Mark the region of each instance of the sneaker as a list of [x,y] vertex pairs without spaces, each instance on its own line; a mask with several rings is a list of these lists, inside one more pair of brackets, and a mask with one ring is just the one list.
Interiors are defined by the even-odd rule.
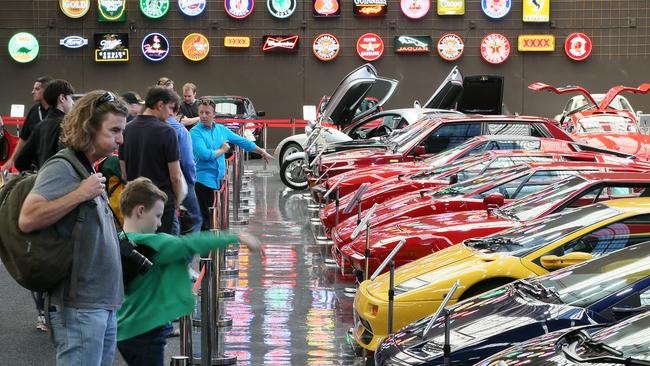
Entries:
[[38,315],[37,318],[36,329],[37,329],[43,332],[47,332],[48,331],[48,327],[46,323],[45,316],[43,315]]

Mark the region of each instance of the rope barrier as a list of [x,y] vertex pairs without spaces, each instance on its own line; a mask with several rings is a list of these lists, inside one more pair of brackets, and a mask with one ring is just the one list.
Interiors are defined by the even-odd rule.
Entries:
[[[243,124],[247,124],[252,123],[256,126],[246,126],[246,129],[262,128],[265,124],[268,128],[286,128],[305,127],[309,121],[302,119],[255,119],[251,120],[249,119],[245,120],[239,119],[217,119],[214,121],[220,123]],[[5,125],[16,125],[21,126],[24,122],[25,117],[19,117],[1,116],[2,119]]]

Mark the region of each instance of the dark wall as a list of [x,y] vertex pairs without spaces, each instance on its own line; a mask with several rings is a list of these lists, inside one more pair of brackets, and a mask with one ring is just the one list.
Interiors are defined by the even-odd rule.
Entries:
[[[356,54],[355,45],[358,37],[368,31],[380,33],[386,46],[384,56],[373,63],[382,75],[400,80],[400,86],[386,108],[410,106],[414,99],[425,101],[453,65],[459,65],[465,75],[480,73],[501,74],[506,79],[505,102],[511,111],[525,114],[551,116],[560,112],[568,96],[534,93],[525,87],[536,80],[556,85],[582,85],[595,92],[603,92],[617,83],[631,86],[650,81],[647,65],[650,61],[649,6],[646,0],[616,0],[602,1],[551,0],[551,23],[535,24],[521,22],[522,3],[514,0],[511,12],[502,21],[491,21],[483,14],[478,0],[465,0],[466,13],[462,16],[444,17],[436,15],[436,1],[432,2],[430,13],[421,20],[409,20],[399,11],[399,1],[389,0],[389,14],[382,19],[359,19],[352,15],[351,0],[343,0],[341,17],[337,19],[315,19],[311,12],[311,1],[299,0],[297,12],[287,20],[276,20],[268,14],[265,1],[256,0],[254,14],[245,20],[232,20],[224,13],[222,1],[208,0],[206,11],[200,17],[188,18],[179,13],[177,0],[172,0],[169,12],[162,20],[148,20],[140,12],[137,1],[127,0],[127,20],[123,23],[98,23],[96,1],[92,1],[91,10],[81,19],[69,19],[60,12],[58,0],[9,1],[1,0],[0,5],[0,44],[4,50],[0,55],[0,75],[5,85],[0,91],[0,115],[8,115],[11,103],[31,105],[30,91],[35,77],[46,74],[69,80],[79,92],[100,88],[118,91],[135,90],[142,93],[161,76],[173,78],[179,93],[182,84],[190,80],[198,85],[200,95],[236,94],[250,97],[257,108],[267,111],[267,118],[301,118],[303,104],[315,104],[322,95],[329,94],[344,75],[363,62]],[[466,46],[464,56],[455,63],[445,62],[434,52],[427,55],[397,55],[393,49],[393,36],[398,35],[431,35],[435,43],[442,34],[453,31],[464,37]],[[92,43],[94,32],[129,32],[131,60],[127,63],[94,63],[91,47],[74,50],[59,47],[59,39],[69,35],[82,35]],[[36,61],[25,65],[14,62],[5,51],[10,36],[19,31],[33,32],[39,40],[41,51]],[[481,59],[479,49],[480,40],[490,32],[501,32],[508,36],[512,47],[511,57],[501,65],[489,65]],[[155,30],[166,35],[172,45],[171,55],[159,64],[146,61],[140,53],[140,43],[144,35]],[[299,34],[301,38],[300,51],[292,55],[274,55],[261,53],[261,37],[266,34]],[[180,47],[183,37],[192,32],[200,32],[208,36],[211,46],[209,57],[200,62],[190,62],[182,56]],[[340,39],[342,46],[338,59],[327,63],[318,60],[312,55],[311,44],[315,35],[330,31]],[[563,46],[566,35],[578,31],[587,32],[594,44],[592,55],[583,62],[572,61],[564,53]],[[547,33],[556,35],[556,49],[550,53],[522,53],[517,51],[517,35]],[[223,48],[223,38],[227,35],[251,36],[252,48],[239,50]],[[650,95],[628,97],[636,108],[650,112]],[[270,133],[269,147],[288,134],[289,130],[275,130]]]

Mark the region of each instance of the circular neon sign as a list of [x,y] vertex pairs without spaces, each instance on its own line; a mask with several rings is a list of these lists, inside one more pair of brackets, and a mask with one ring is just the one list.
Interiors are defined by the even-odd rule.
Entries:
[[8,50],[11,58],[20,63],[28,63],[32,61],[37,57],[39,50],[39,44],[37,39],[32,34],[25,32],[20,32],[11,37],[8,44]]

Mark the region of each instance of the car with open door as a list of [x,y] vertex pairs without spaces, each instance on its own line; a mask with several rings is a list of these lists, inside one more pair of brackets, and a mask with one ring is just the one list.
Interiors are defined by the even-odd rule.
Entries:
[[641,297],[646,297],[650,288],[650,246],[644,242],[588,261],[556,271],[541,277],[522,279],[460,302],[446,308],[446,313],[432,321],[431,317],[426,317],[400,329],[380,342],[374,356],[376,365],[442,365],[444,361],[445,332],[449,332],[450,365],[471,365],[510,346],[547,333],[582,325],[604,324],[623,319],[633,314],[628,308],[638,306]]
[[[645,190],[650,184],[650,174],[625,171],[612,172],[612,168],[598,169],[602,172],[592,172],[596,164],[591,169],[568,169],[548,173],[559,174],[568,178],[561,181],[555,180],[545,188],[501,207],[503,196],[497,191],[483,191],[485,208],[480,210],[454,212],[409,218],[396,221],[384,220],[388,223],[371,229],[369,237],[368,267],[371,274],[376,269],[401,240],[405,238],[405,243],[400,251],[394,258],[397,267],[471,238],[480,238],[507,229],[520,226],[529,222],[563,210],[606,200],[627,198],[646,197],[649,193]],[[351,240],[352,232],[347,227],[342,238],[338,232],[340,225],[333,230],[332,237],[335,243],[348,243],[341,246],[333,246],[332,250],[336,263],[349,263],[357,270],[365,270],[365,250],[366,242],[363,234]],[[543,171],[539,171],[535,180],[542,185],[546,180]],[[511,190],[515,186],[508,186],[505,190]],[[523,184],[513,190],[522,189]],[[528,186],[534,186],[534,181]]]
[[[541,275],[610,253],[616,250],[650,240],[650,198],[638,199],[631,204],[615,201],[607,201],[557,213],[538,220],[482,238],[472,239],[442,250],[395,269],[394,292],[395,290],[393,321],[395,330],[434,313],[455,281],[460,280],[459,287],[451,299],[450,304],[470,298],[515,280]],[[374,279],[361,283],[355,297],[355,339],[361,346],[373,351],[379,340],[387,335],[389,274],[382,274]]]
[[565,130],[584,142],[593,146],[614,150],[634,155],[639,159],[646,160],[650,159],[650,136],[642,133],[639,126],[638,116],[628,109],[616,109],[615,100],[620,93],[627,92],[638,94],[647,94],[650,90],[650,83],[644,83],[637,87],[613,86],[599,102],[585,88],[578,86],[570,86],[557,88],[547,84],[538,82],[529,85],[529,89],[536,91],[549,91],[557,94],[572,93],[580,93],[589,102],[571,111],[566,112],[560,119],[559,123]]

